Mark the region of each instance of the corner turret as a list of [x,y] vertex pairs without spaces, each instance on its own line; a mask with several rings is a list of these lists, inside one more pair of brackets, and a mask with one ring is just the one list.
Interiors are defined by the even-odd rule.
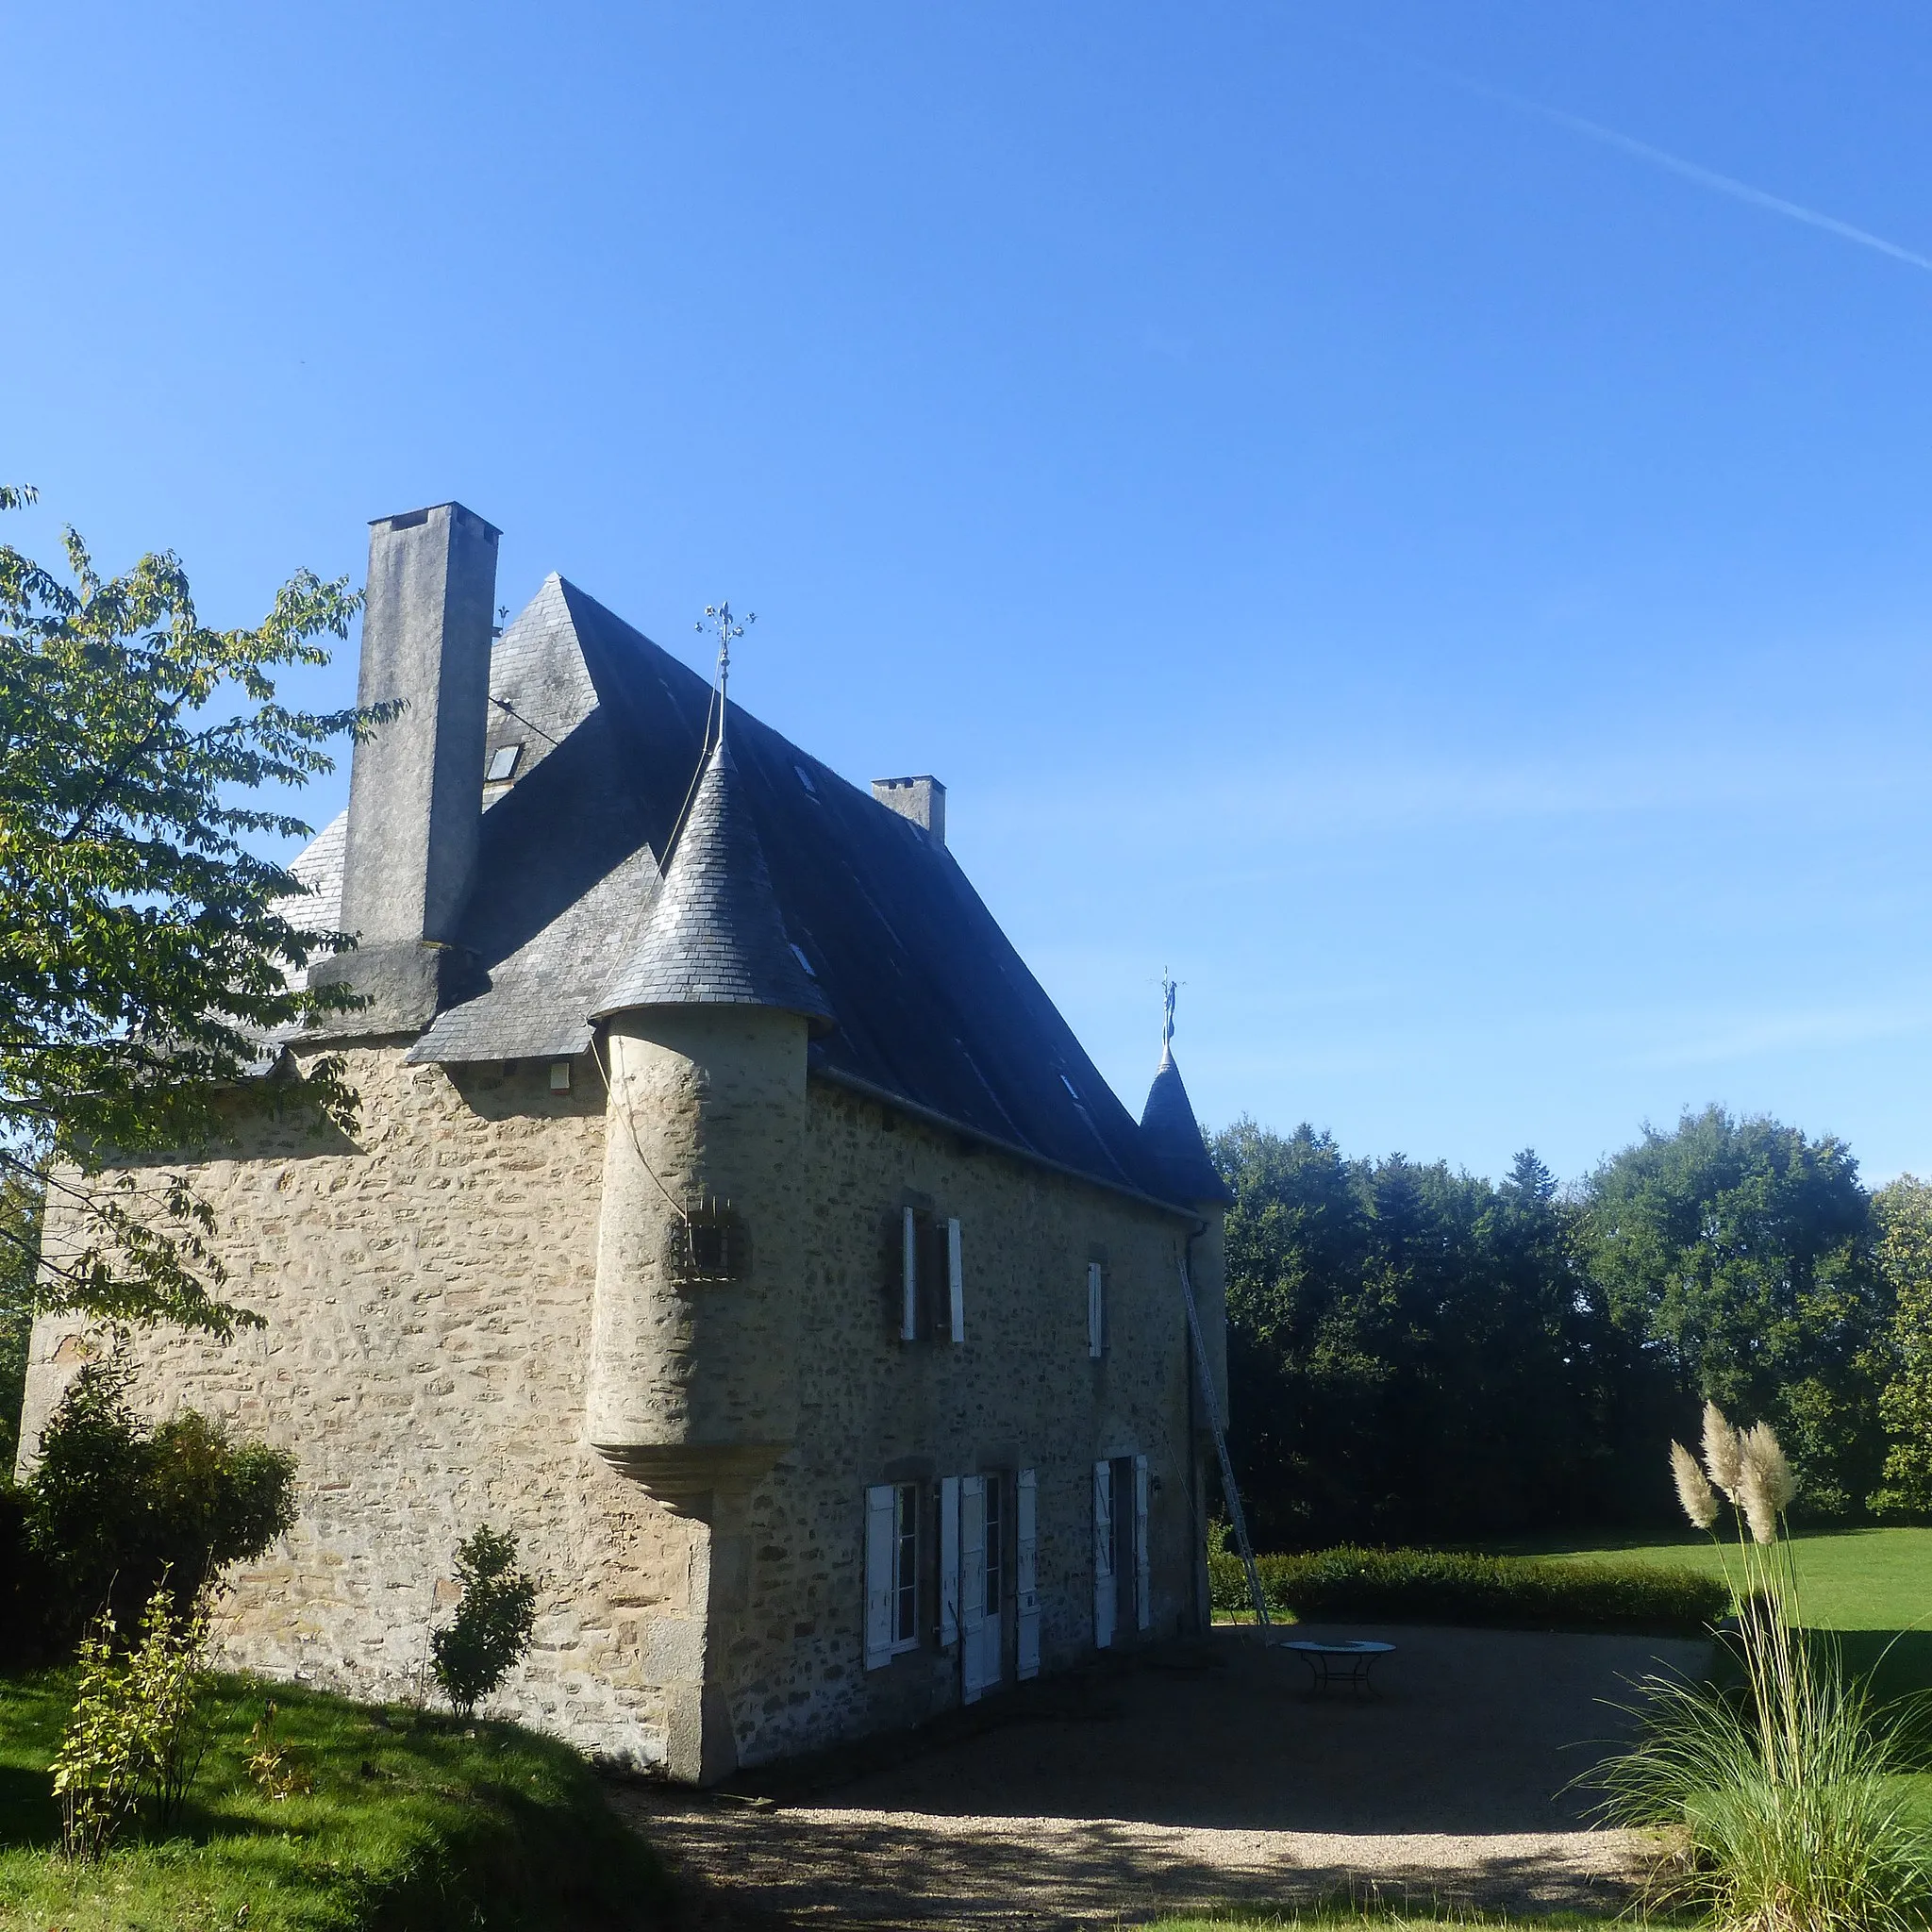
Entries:
[[707,1688],[704,1657],[726,1651],[752,1588],[753,1550],[745,1511],[751,1492],[796,1440],[804,1208],[796,1194],[806,1142],[808,1036],[833,1024],[831,1008],[787,935],[748,803],[722,734],[705,767],[635,957],[622,967],[598,1009],[608,1058],[607,1137],[586,1408],[587,1440],[601,1457],[668,1508],[702,1523],[683,1667],[665,1682],[673,1774],[708,1782],[736,1766],[732,1724],[718,1683]]
[[1204,1139],[1172,1052],[1171,1039],[1164,1038],[1162,1057],[1145,1104],[1140,1124],[1168,1180],[1172,1199],[1191,1206],[1225,1208],[1232,1197],[1208,1154]]

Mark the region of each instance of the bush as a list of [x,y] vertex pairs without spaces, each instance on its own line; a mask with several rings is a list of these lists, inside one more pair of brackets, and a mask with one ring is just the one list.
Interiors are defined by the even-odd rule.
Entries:
[[258,1556],[293,1523],[293,1457],[263,1443],[234,1440],[221,1422],[190,1409],[150,1430],[135,1417],[126,1400],[133,1371],[115,1356],[89,1363],[77,1374],[42,1436],[41,1459],[24,1488],[26,1546],[47,1572],[51,1640],[64,1649],[104,1610],[124,1629],[132,1629],[164,1581],[177,1619],[186,1617],[199,1591],[225,1564]]
[[62,1844],[68,1857],[90,1860],[102,1857],[145,1800],[151,1805],[156,1824],[164,1832],[175,1823],[208,1740],[200,1707],[207,1686],[208,1600],[204,1594],[178,1619],[164,1579],[146,1606],[139,1645],[120,1657],[113,1621],[105,1616],[79,1644],[79,1694],[54,1766],[53,1790],[62,1805]]
[[497,1688],[526,1652],[534,1625],[537,1584],[516,1567],[514,1535],[496,1532],[486,1525],[458,1546],[456,1564],[463,1591],[452,1624],[432,1635],[433,1668],[438,1682],[458,1715],[469,1720],[479,1699]]
[[[1726,1613],[1730,1595],[1724,1583],[1699,1573],[1632,1564],[1579,1564],[1411,1549],[1347,1547],[1257,1557],[1257,1568],[1271,1610],[1311,1621],[1348,1620],[1662,1635],[1705,1633]],[[1215,1610],[1238,1614],[1251,1608],[1246,1579],[1238,1557],[1224,1550],[1209,1554],[1210,1585]]]

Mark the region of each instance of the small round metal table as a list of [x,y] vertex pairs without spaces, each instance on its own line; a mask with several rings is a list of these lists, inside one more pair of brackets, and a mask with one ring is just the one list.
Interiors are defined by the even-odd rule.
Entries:
[[1360,1692],[1374,1691],[1370,1674],[1377,1658],[1394,1652],[1395,1646],[1388,1642],[1363,1640],[1327,1642],[1301,1640],[1288,1641],[1283,1647],[1296,1653],[1311,1671],[1310,1695],[1323,1691],[1340,1682]]

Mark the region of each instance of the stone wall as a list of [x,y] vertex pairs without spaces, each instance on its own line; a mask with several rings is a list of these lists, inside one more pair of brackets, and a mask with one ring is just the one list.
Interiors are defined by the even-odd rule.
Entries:
[[[867,1484],[1029,1468],[1037,1473],[1042,1671],[1052,1672],[1093,1654],[1093,1462],[1137,1453],[1149,1457],[1153,1637],[1192,1628],[1200,1611],[1200,1458],[1190,1440],[1189,1358],[1177,1269],[1190,1224],[1180,1217],[1008,1156],[814,1079],[805,1170],[792,1182],[808,1229],[797,1444],[752,1496],[744,1526],[747,1615],[714,1635],[714,1674],[727,1692],[740,1761],[752,1764],[848,1735],[913,1723],[958,1701],[958,1657],[930,1641],[936,1582],[929,1548],[919,1648],[869,1672],[863,1661],[863,1509]],[[904,1205],[961,1223],[966,1341],[900,1341],[899,1224]],[[1106,1261],[1110,1345],[1098,1361],[1088,1354],[1088,1260]],[[1218,1252],[1195,1244],[1211,1305],[1219,1307]],[[1009,1604],[1005,1677],[1014,1676]],[[1141,1641],[1130,1616],[1116,1641]]]
[[[654,1668],[703,1595],[703,1528],[675,1519],[606,1467],[582,1443],[582,1406],[605,1125],[602,1088],[588,1058],[576,1063],[574,1092],[549,1093],[546,1063],[473,1069],[406,1066],[401,1045],[346,1049],[363,1116],[358,1141],[312,1138],[299,1125],[252,1125],[248,1142],[194,1172],[218,1216],[231,1294],[268,1321],[224,1347],[161,1331],[141,1340],[142,1394],[158,1415],[192,1404],[296,1453],[301,1520],[281,1547],[237,1578],[225,1618],[225,1653],[237,1664],[370,1697],[403,1697],[422,1685],[429,1624],[453,1602],[452,1550],[479,1523],[515,1529],[525,1561],[545,1582],[532,1656],[495,1707],[610,1755],[649,1762],[663,1756],[664,1714]],[[35,1330],[22,1451],[29,1451],[77,1355],[71,1323],[43,1320]]]
[[[927,1125],[815,1077],[801,1151],[731,1178],[754,1254],[785,1255],[797,1305],[792,1442],[753,1491],[700,1523],[671,1513],[587,1446],[585,1414],[606,1133],[603,1087],[590,1059],[576,1061],[573,1093],[550,1093],[545,1062],[514,1069],[408,1067],[400,1044],[348,1048],[364,1123],[356,1143],[266,1124],[197,1174],[218,1215],[233,1295],[269,1319],[225,1348],[162,1333],[142,1340],[142,1392],[158,1413],[192,1403],[296,1452],[302,1519],[281,1547],[236,1580],[225,1637],[234,1662],[367,1696],[405,1696],[424,1682],[427,1630],[453,1599],[453,1545],[481,1522],[512,1528],[543,1586],[534,1653],[492,1707],[633,1763],[665,1761],[680,1696],[703,1674],[708,1726],[724,1725],[731,1758],[747,1764],[927,1714],[958,1700],[958,1658],[931,1641],[936,1582],[929,1545],[921,1647],[873,1672],[863,1668],[863,1514],[866,1485],[1031,1467],[1038,1474],[1042,1669],[1050,1672],[1091,1654],[1093,1461],[1100,1457],[1148,1456],[1154,1635],[1173,1635],[1200,1614],[1201,1439],[1194,1437],[1178,1267],[1189,1221]],[[903,1206],[962,1222],[966,1341],[899,1341],[898,1227]],[[28,1453],[78,1353],[73,1323],[37,1324],[22,1445]],[[1088,1260],[1107,1264],[1111,1344],[1099,1362],[1087,1356]],[[1218,1230],[1193,1249],[1210,1337],[1221,1332]]]

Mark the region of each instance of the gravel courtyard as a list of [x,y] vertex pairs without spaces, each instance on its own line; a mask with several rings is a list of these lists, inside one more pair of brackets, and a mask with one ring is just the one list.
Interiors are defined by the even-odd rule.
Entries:
[[874,1744],[737,1781],[730,1792],[700,1794],[633,1786],[618,1797],[679,1874],[691,1926],[1074,1926],[1141,1921],[1160,1911],[1218,1902],[1275,1903],[1351,1888],[1507,1906],[1615,1907],[1653,1852],[1640,1837],[1588,1828],[1589,1794],[1566,1791],[1622,1725],[1605,1701],[1626,1697],[1626,1681],[1659,1664],[1694,1669],[1707,1653],[1700,1643],[1534,1633],[1353,1626],[1339,1634],[1383,1637],[1400,1646],[1377,1670],[1378,1696],[1310,1695],[1300,1661],[1239,1629],[1016,1690],[938,1724],[919,1740]]

